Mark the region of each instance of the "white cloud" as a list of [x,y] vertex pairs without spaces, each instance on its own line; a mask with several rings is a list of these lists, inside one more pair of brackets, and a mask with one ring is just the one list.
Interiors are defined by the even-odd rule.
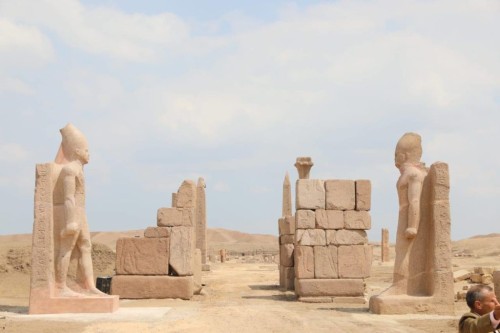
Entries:
[[67,44],[93,54],[103,54],[112,58],[138,62],[158,61],[163,49],[177,44],[189,35],[186,24],[173,14],[163,13],[155,15],[133,14],[127,14],[115,9],[100,7],[86,7],[76,0],[57,1],[53,0],[43,0],[34,2],[25,0],[11,2],[4,2],[0,7],[2,15],[43,26],[59,35]]

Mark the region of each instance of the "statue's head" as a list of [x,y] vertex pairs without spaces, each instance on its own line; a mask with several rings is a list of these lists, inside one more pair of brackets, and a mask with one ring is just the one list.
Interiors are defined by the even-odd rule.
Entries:
[[404,134],[399,140],[396,146],[395,155],[395,164],[398,169],[402,164],[406,162],[413,163],[419,163],[422,155],[421,136],[415,133],[410,132]]
[[56,163],[63,163],[78,160],[83,164],[87,164],[89,161],[89,157],[88,144],[86,139],[82,132],[73,125],[69,124],[60,130],[62,136],[62,140],[60,148],[58,153],[56,157]]

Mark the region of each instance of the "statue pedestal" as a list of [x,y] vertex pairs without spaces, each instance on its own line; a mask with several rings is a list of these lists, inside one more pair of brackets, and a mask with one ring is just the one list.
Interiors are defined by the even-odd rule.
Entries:
[[[97,296],[75,297],[47,297],[45,292],[41,291],[38,293],[33,290],[30,299],[29,314],[48,314],[71,313],[108,313],[115,312],[119,307],[119,296]],[[38,294],[39,298],[35,296]]]
[[449,300],[432,296],[420,296],[398,295],[379,295],[370,297],[369,306],[371,313],[378,314],[425,314],[448,315],[454,312],[454,303]]

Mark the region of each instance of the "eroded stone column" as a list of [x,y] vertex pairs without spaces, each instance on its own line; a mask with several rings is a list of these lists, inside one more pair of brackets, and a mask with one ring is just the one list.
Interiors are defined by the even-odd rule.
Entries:
[[292,206],[291,189],[291,185],[288,172],[287,171],[283,184],[283,196],[282,211],[282,215],[283,217],[288,216],[292,216]]
[[209,271],[210,267],[207,263],[207,245],[206,234],[207,232],[206,227],[206,195],[205,191],[206,185],[204,179],[201,177],[198,179],[196,197],[197,195],[196,204],[196,248],[200,249],[201,253],[202,270]]
[[382,231],[381,250],[381,262],[386,262],[390,261],[389,254],[389,230],[385,228],[383,228]]

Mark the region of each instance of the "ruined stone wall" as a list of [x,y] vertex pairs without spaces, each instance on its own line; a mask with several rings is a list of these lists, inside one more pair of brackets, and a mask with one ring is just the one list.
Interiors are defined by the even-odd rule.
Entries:
[[296,185],[296,205],[294,247],[295,291],[301,301],[315,301],[330,302],[339,297],[349,297],[356,298],[363,302],[365,293],[364,279],[370,276],[370,272],[372,260],[372,249],[368,242],[366,231],[371,228],[371,217],[369,212],[371,204],[371,184],[369,180],[336,180],[298,179]]

